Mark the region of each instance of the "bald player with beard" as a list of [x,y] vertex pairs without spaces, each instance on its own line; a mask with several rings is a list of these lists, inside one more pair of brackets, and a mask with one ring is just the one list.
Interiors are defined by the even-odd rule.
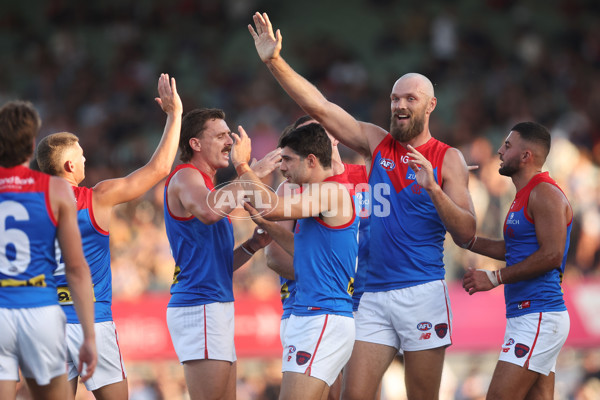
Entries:
[[253,17],[255,27],[248,25],[260,58],[291,98],[338,140],[363,156],[368,167],[372,198],[370,256],[365,289],[356,316],[356,339],[352,354],[344,373],[343,399],[373,399],[382,376],[399,350],[404,352],[406,388],[408,399],[434,399],[438,397],[446,346],[452,343],[451,311],[447,287],[444,279],[443,246],[446,232],[450,233],[454,242],[465,248],[474,239],[476,224],[472,201],[468,191],[468,169],[461,152],[433,138],[429,128],[429,119],[437,104],[432,83],[425,76],[415,73],[405,74],[396,81],[390,93],[391,119],[389,131],[373,124],[358,121],[339,106],[328,101],[318,89],[292,69],[281,56],[282,36],[278,30],[275,34],[267,14],[256,13]]

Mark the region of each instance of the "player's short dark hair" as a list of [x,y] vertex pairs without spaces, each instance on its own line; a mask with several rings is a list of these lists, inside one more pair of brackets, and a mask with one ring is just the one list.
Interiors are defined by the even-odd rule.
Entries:
[[38,133],[41,126],[41,118],[31,102],[16,100],[4,104],[0,109],[0,165],[7,168],[13,167],[22,164],[32,156],[34,141]]
[[538,123],[534,122],[522,122],[515,125],[511,130],[519,133],[521,138],[526,141],[532,143],[540,145],[543,151],[543,155],[544,161],[547,156],[550,150],[551,146],[551,136],[548,129],[544,126]]
[[189,144],[190,138],[201,138],[205,129],[206,122],[210,120],[220,119],[225,120],[225,113],[222,109],[209,108],[193,109],[186,113],[183,117],[179,144],[180,154],[180,159],[182,162],[186,162],[190,161],[193,155],[193,151]]
[[332,148],[331,142],[323,127],[317,123],[312,123],[298,128],[294,129],[285,136],[280,139],[280,148],[288,147],[302,158],[306,158],[310,154],[314,154],[324,168],[331,168]]

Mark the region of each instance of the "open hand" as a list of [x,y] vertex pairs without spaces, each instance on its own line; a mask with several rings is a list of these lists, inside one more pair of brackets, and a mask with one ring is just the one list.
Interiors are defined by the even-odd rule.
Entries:
[[168,114],[173,113],[177,113],[181,114],[183,110],[182,102],[177,91],[175,78],[169,79],[169,75],[164,73],[159,77],[158,84],[158,92],[160,97],[155,98],[155,101],[160,105],[164,112]]
[[266,13],[261,14],[257,12],[253,15],[253,20],[256,27],[256,32],[250,23],[248,29],[254,40],[257,52],[262,61],[266,63],[270,60],[278,57],[282,46],[282,37],[279,28],[274,35],[272,25]]

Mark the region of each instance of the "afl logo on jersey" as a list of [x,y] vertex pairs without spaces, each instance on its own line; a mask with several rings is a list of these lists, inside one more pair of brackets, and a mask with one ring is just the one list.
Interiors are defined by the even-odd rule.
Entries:
[[382,158],[380,161],[380,166],[382,167],[387,171],[391,171],[395,168],[395,164],[393,160]]
[[427,331],[431,329],[432,328],[432,324],[429,322],[422,322],[417,325],[417,329],[421,331]]

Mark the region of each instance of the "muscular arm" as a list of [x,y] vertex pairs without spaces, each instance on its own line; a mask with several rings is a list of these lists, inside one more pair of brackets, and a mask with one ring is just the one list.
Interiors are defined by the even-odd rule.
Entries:
[[[572,212],[567,200],[560,190],[552,185],[545,183],[541,183],[532,190],[529,200],[528,211],[535,223],[536,236],[539,248],[522,261],[507,268],[503,268],[497,276],[499,283],[513,283],[534,278],[544,274],[553,269],[560,267],[564,253],[568,224],[572,219]],[[486,272],[475,270],[469,270],[463,280],[463,287],[471,294],[492,289],[494,286],[488,277]]]
[[167,119],[163,134],[157,148],[148,163],[125,177],[101,181],[93,187],[93,204],[95,217],[101,228],[108,230],[110,214],[114,205],[133,200],[146,192],[169,174],[178,148],[181,125],[181,119],[183,107],[176,88],[175,81],[172,77],[170,85],[168,75],[164,74],[159,78],[158,89],[160,96],[156,100],[167,115]]
[[528,209],[529,215],[534,219],[536,235],[539,246],[538,250],[520,262],[502,270],[502,283],[511,283],[531,279],[544,274],[553,269],[560,267],[563,258],[567,232],[567,226],[572,218],[572,212],[567,200],[559,189],[549,183],[541,183],[534,188],[530,195]]
[[474,243],[472,248],[470,250],[473,252],[492,258],[502,261],[506,260],[505,259],[505,253],[506,253],[504,240],[500,239],[491,239],[477,236]]
[[86,375],[81,378],[86,381],[93,373],[97,362],[97,356],[95,342],[93,293],[90,271],[83,252],[80,233],[77,221],[77,215],[74,196],[71,188],[67,181],[57,177],[51,177],[50,184],[50,197],[53,211],[58,222],[57,229],[57,238],[61,248],[62,255],[65,265],[66,278],[73,298],[74,306],[84,334],[84,342],[80,350],[80,358],[79,371],[82,372],[82,363],[86,363]]
[[372,151],[385,136],[387,132],[376,125],[360,122],[334,103],[329,102],[317,88],[304,78],[293,70],[281,56],[282,37],[279,29],[275,35],[267,14],[256,13],[253,18],[257,31],[250,24],[248,28],[254,40],[257,51],[261,59],[267,66],[272,74],[292,99],[308,114],[323,125],[325,129],[341,142],[357,152],[366,159],[368,165],[371,158]]

